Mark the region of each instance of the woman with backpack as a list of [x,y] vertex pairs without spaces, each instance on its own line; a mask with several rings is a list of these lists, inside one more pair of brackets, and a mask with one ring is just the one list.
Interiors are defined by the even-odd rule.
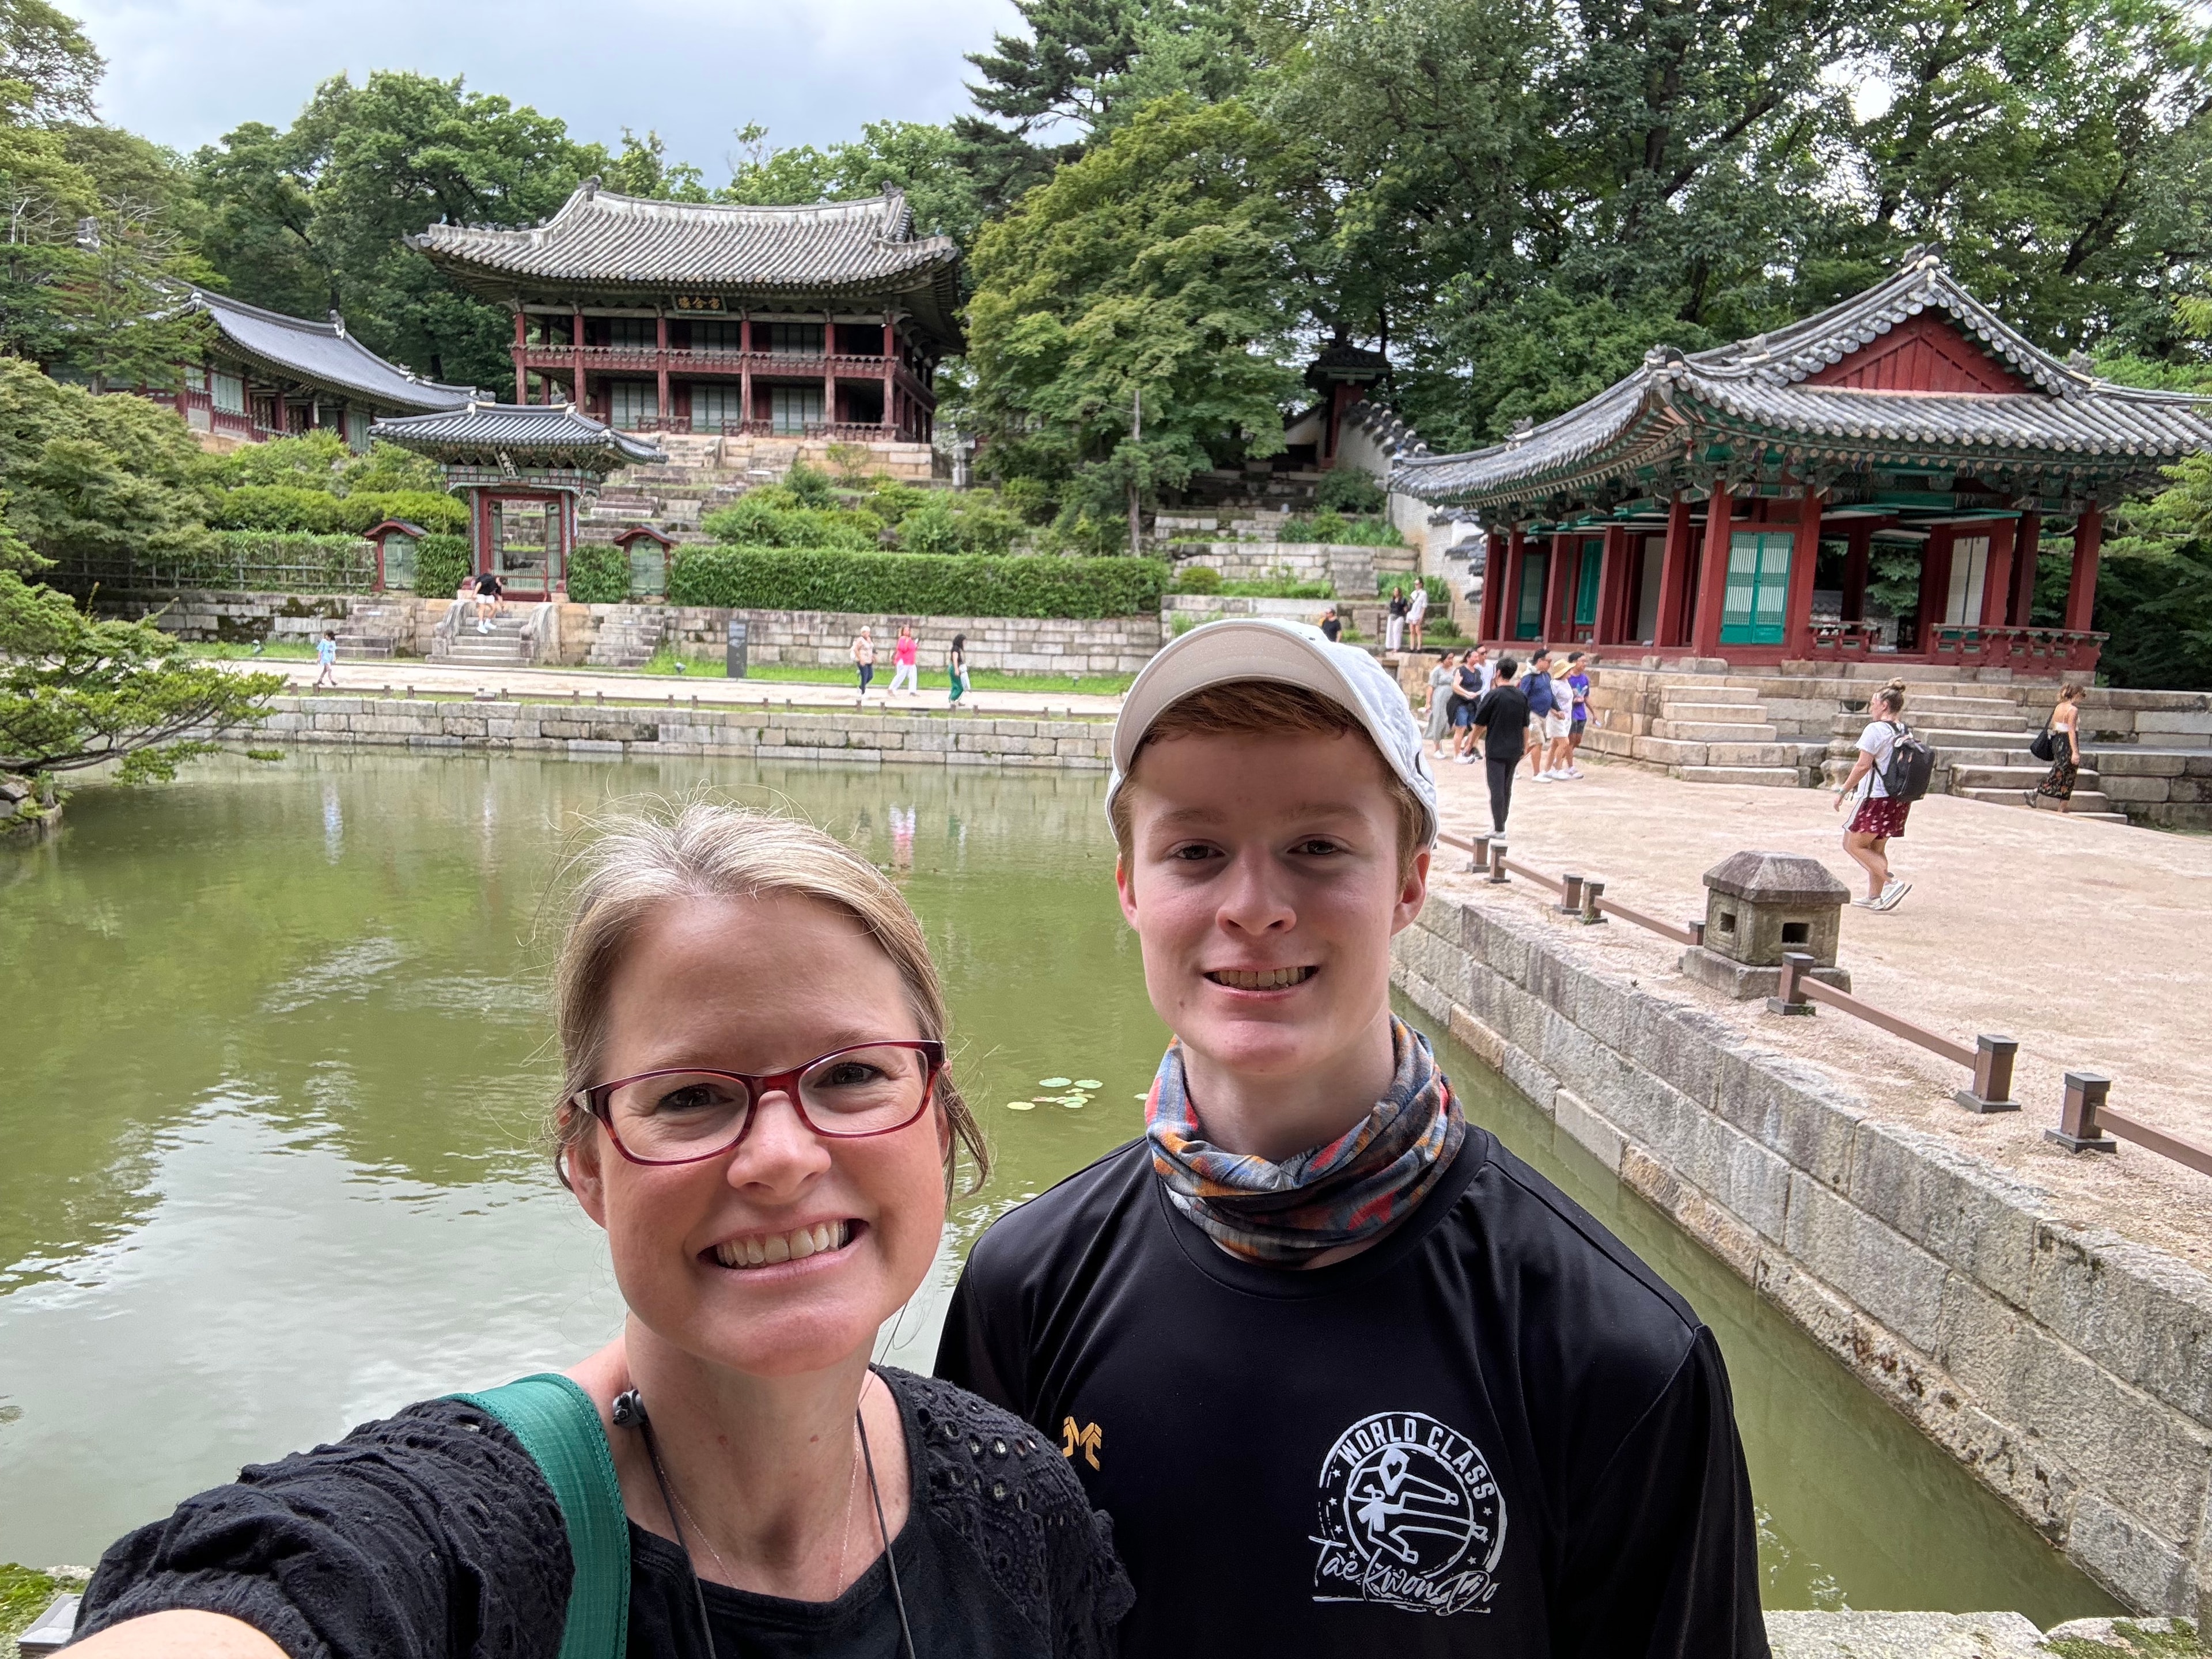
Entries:
[[[1857,804],[1844,835],[1844,851],[1869,873],[1869,896],[1852,902],[1858,908],[1885,911],[1893,909],[1911,889],[1911,884],[1893,877],[1886,854],[1888,841],[1903,834],[1911,802],[1917,793],[1901,774],[1897,762],[1913,758],[1900,753],[1901,744],[1910,743],[1926,754],[1902,722],[1906,686],[1902,679],[1893,679],[1874,696],[1870,711],[1874,715],[1856,744],[1857,756],[1850,772],[1836,793],[1838,811],[1848,799]],[[1924,791],[1925,774],[1922,769],[1918,787]]]
[[764,814],[695,804],[677,816],[618,821],[586,853],[556,978],[556,1026],[563,1072],[552,1127],[559,1178],[605,1234],[627,1319],[611,1344],[581,1361],[483,1392],[421,1401],[331,1444],[249,1469],[110,1548],[85,1592],[74,1651],[88,1658],[330,1659],[605,1659],[802,1653],[840,1659],[1105,1659],[1132,1595],[1109,1535],[1057,1444],[1024,1421],[949,1384],[869,1362],[878,1332],[923,1284],[940,1246],[958,1152],[983,1168],[981,1138],[946,1068],[944,998],[921,927],[890,881],[851,849],[811,827]]
[[2060,811],[2069,811],[2080,763],[2079,730],[2079,702],[2083,688],[2074,682],[2061,686],[2051,720],[2040,740],[2031,748],[2036,757],[2051,762],[2050,772],[2035,789],[2026,793],[2027,804],[2033,809],[2043,797],[2057,800]]

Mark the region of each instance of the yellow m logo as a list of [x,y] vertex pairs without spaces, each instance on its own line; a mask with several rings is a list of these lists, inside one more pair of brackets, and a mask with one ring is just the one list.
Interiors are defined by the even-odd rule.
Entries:
[[1072,1415],[1064,1420],[1062,1455],[1073,1461],[1079,1449],[1092,1469],[1099,1469],[1098,1450],[1103,1443],[1103,1430],[1095,1422],[1079,1427]]

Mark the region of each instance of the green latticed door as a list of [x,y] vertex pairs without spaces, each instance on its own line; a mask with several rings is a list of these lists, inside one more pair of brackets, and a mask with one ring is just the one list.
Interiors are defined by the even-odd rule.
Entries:
[[1794,536],[1791,532],[1738,532],[1732,535],[1720,636],[1722,644],[1783,644],[1786,629],[1786,606]]
[[1547,582],[1550,554],[1546,550],[1531,550],[1524,551],[1512,638],[1518,640],[1534,640],[1541,638],[1543,605]]
[[1603,542],[1600,539],[1587,539],[1582,542],[1573,616],[1576,627],[1594,627],[1596,620],[1602,566]]

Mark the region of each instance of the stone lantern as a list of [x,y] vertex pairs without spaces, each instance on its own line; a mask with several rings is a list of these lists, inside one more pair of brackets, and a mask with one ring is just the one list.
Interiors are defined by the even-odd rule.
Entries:
[[1848,992],[1849,974],[1836,965],[1841,910],[1849,899],[1849,890],[1817,859],[1781,853],[1743,851],[1732,855],[1704,874],[1708,897],[1702,945],[1686,951],[1680,966],[1686,975],[1742,1000],[1778,994],[1784,952],[1804,952],[1814,959],[1810,976]]

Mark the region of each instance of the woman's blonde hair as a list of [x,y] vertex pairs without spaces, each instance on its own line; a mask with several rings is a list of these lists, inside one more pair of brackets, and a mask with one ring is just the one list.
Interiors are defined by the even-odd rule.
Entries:
[[2080,683],[2068,682],[2062,684],[2057,695],[2057,702],[2063,702],[2075,701],[2082,696],[2084,688]]
[[[695,803],[673,812],[629,811],[604,820],[582,854],[556,975],[556,1023],[563,1074],[554,1115],[556,1170],[566,1185],[568,1153],[589,1133],[592,1117],[572,1103],[575,1091],[601,1083],[612,976],[642,927],[663,906],[691,899],[749,900],[790,895],[819,902],[857,921],[897,969],[921,1036],[943,1042],[947,1026],[942,988],[921,926],[897,890],[874,866],[830,835],[793,819],[737,807]],[[952,1191],[958,1154],[964,1149],[973,1166],[972,1191],[988,1172],[988,1152],[979,1127],[951,1077],[949,1063],[936,1080],[935,1105],[951,1132],[945,1160],[947,1194]]]
[[1905,702],[1906,684],[1902,678],[1893,678],[1875,694],[1874,702],[1893,714],[1901,712]]

